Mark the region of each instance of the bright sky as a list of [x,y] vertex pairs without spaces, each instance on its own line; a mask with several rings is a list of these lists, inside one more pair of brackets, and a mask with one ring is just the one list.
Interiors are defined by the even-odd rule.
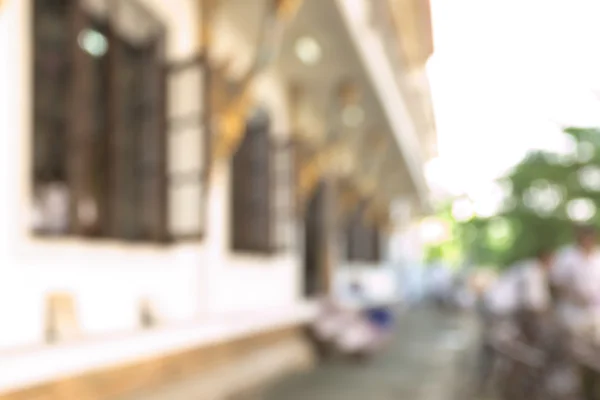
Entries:
[[530,148],[559,148],[563,146],[560,136],[560,125],[600,126],[600,0],[431,0],[436,50],[428,66],[434,101],[438,131],[440,159],[427,169],[432,180],[452,191],[470,190],[492,180],[520,159]]

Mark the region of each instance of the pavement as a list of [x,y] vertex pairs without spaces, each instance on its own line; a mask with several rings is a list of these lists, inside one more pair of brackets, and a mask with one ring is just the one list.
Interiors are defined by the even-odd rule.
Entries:
[[357,364],[342,360],[328,361],[310,372],[290,377],[270,388],[262,395],[254,398],[267,400],[465,400],[464,391],[470,371],[465,361],[476,342],[476,329],[472,317],[453,314],[444,314],[434,310],[424,308],[405,312],[399,319],[396,337],[387,349],[367,364]]

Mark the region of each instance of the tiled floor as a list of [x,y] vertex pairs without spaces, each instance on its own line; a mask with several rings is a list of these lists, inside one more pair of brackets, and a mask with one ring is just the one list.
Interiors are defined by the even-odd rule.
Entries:
[[267,391],[264,400],[436,400],[453,400],[457,384],[466,371],[461,371],[459,357],[473,342],[474,331],[472,321],[463,317],[443,315],[431,310],[420,310],[406,313],[400,320],[396,339],[386,351],[367,365],[354,365],[340,360],[328,363],[307,374],[292,377]]

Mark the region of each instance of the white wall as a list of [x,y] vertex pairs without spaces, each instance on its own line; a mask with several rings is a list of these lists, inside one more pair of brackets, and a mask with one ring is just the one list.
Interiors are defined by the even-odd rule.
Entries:
[[[126,331],[137,328],[137,304],[145,296],[155,303],[165,322],[172,323],[205,317],[209,314],[282,308],[299,301],[300,285],[298,259],[292,254],[270,257],[234,255],[228,250],[229,226],[229,171],[227,165],[219,165],[215,168],[209,200],[207,227],[209,233],[202,243],[181,245],[166,248],[147,245],[127,245],[109,241],[91,242],[76,240],[33,240],[28,231],[27,216],[31,206],[30,170],[31,151],[30,41],[31,37],[29,12],[31,0],[6,1],[0,12],[0,60],[12,60],[0,64],[0,146],[3,152],[0,179],[3,194],[0,198],[2,214],[0,281],[0,349],[10,347],[40,343],[43,339],[44,298],[52,291],[67,291],[75,294],[80,322],[86,335]],[[183,58],[196,48],[198,37],[195,2],[184,0],[144,0],[169,27],[168,55],[172,59]],[[284,90],[275,71],[259,79],[256,89],[257,99],[272,111],[276,133],[289,132]],[[220,45],[220,52],[233,55],[246,54],[250,51],[231,26],[224,25],[223,32],[214,36],[228,39]]]
[[341,266],[335,273],[335,292],[342,300],[351,297],[350,288],[353,283],[360,283],[365,294],[371,301],[387,301],[400,299],[401,295],[399,284],[399,276],[397,271],[393,268],[382,265],[377,265],[362,263],[354,263]]
[[424,255],[424,245],[421,236],[419,226],[417,223],[413,223],[407,226],[403,226],[391,234],[388,243],[389,247],[390,261],[397,263],[409,262],[414,263],[422,262]]
[[226,311],[232,312],[266,308],[273,308],[289,305],[298,300],[300,295],[299,258],[290,253],[271,257],[263,257],[245,254],[235,254],[228,251],[229,241],[230,213],[225,211],[228,207],[229,203],[222,200],[229,198],[229,168],[223,165],[218,165],[214,172],[215,186],[209,202],[209,235],[206,242],[207,250],[207,276],[209,299],[208,311],[215,313]]

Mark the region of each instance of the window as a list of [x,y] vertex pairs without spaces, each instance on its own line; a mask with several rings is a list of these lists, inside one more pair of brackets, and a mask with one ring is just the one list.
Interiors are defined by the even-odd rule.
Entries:
[[273,166],[272,170],[273,210],[274,215],[272,219],[274,236],[274,245],[277,250],[285,251],[293,248],[296,242],[296,213],[295,208],[296,204],[295,181],[295,152],[296,148],[294,142],[281,140],[273,142]]
[[198,236],[203,230],[204,189],[207,169],[206,116],[204,112],[205,84],[201,57],[193,57],[188,61],[166,66],[164,60],[166,33],[162,24],[135,1],[34,0],[34,138],[33,143],[34,231],[39,234],[115,238],[134,241],[166,241],[169,237]]
[[206,129],[208,114],[205,110],[206,86],[207,88],[204,58],[196,57],[169,66],[167,70],[168,149],[169,153],[168,189],[169,209],[169,231],[174,237],[185,238],[198,237],[204,233],[205,223],[205,210],[209,155],[209,135]]
[[346,253],[348,261],[371,262],[380,262],[380,233],[378,228],[372,224],[368,224],[364,219],[364,215],[366,207],[366,203],[362,203],[350,217],[347,222],[346,229]]
[[247,123],[245,135],[239,148],[232,158],[231,198],[232,206],[231,230],[232,234],[232,246],[234,250],[253,252],[271,252],[274,248],[271,238],[272,231],[271,206],[271,146],[269,130],[270,126],[269,116],[264,111],[260,110]]
[[325,286],[326,275],[328,266],[327,260],[329,248],[330,218],[328,218],[328,200],[331,186],[324,180],[319,180],[314,191],[310,196],[307,202],[303,220],[304,224],[303,256],[304,288],[305,295],[312,296],[322,292]]
[[46,1],[36,0],[34,4],[33,36],[34,40],[34,84],[35,90],[33,115],[34,121],[33,177],[35,184],[34,190],[35,202],[34,219],[35,229],[39,232],[65,232],[69,229],[68,180],[67,149],[69,139],[67,132],[69,122],[67,116],[70,78],[73,67],[70,23],[70,7],[67,1]]
[[132,42],[115,35],[112,43],[114,47],[111,69],[113,98],[111,104],[112,112],[108,157],[112,160],[111,173],[110,202],[109,206],[113,236],[124,239],[135,240],[166,239],[164,203],[165,177],[163,104],[164,94],[162,62],[162,41],[161,37],[145,40]]

